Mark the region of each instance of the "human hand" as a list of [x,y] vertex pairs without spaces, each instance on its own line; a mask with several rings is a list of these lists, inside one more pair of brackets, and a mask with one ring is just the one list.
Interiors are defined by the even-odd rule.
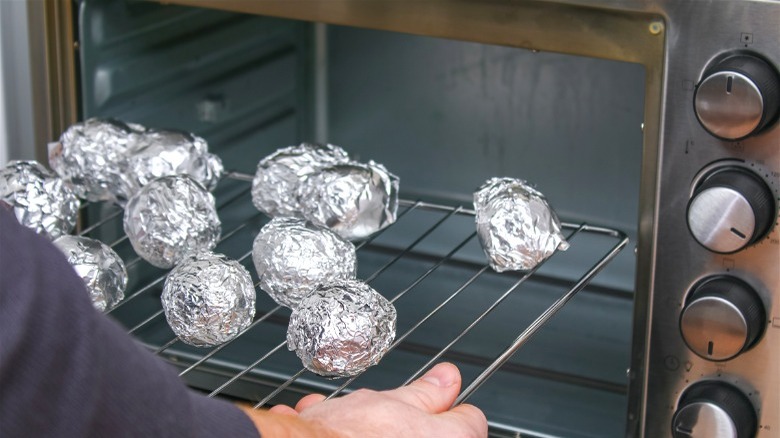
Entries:
[[325,401],[323,395],[313,394],[302,398],[294,409],[288,406],[278,405],[269,410],[266,415],[250,414],[264,437],[269,438],[280,436],[303,436],[360,437],[436,437],[440,436],[469,438],[487,436],[487,424],[485,416],[478,408],[465,404],[449,409],[460,391],[461,379],[458,369],[453,364],[443,363],[435,366],[418,380],[405,387],[380,392],[362,389],[342,397]]

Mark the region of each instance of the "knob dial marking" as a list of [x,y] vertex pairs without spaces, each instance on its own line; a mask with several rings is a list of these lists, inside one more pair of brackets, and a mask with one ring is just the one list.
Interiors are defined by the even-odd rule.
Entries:
[[692,235],[702,245],[712,251],[720,253],[734,253],[758,241],[770,231],[776,215],[776,209],[772,191],[764,180],[753,172],[742,167],[730,166],[723,166],[712,171],[702,179],[694,191],[692,198],[688,205],[687,222]]
[[738,54],[725,58],[706,71],[702,80],[697,86],[694,98],[694,107],[696,115],[703,127],[714,136],[727,140],[739,140],[761,132],[775,121],[780,113],[780,75],[769,63],[754,55]]
[[763,333],[766,320],[766,313],[760,297],[754,289],[742,280],[732,276],[715,276],[706,279],[695,286],[688,298],[680,318],[680,328],[682,337],[690,349],[698,355],[708,360],[719,361],[732,359],[754,345]]

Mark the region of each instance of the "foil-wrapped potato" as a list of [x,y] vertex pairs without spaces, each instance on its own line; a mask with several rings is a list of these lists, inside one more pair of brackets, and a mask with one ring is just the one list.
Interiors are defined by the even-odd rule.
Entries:
[[207,142],[202,138],[187,132],[168,130],[147,129],[135,138],[135,142],[129,150],[128,163],[128,175],[133,185],[133,193],[153,180],[160,177],[175,175],[188,175],[209,190],[214,190],[221,177],[224,169],[219,157],[208,152]]
[[207,143],[203,138],[181,131],[150,129],[138,124],[126,123],[112,119],[91,118],[83,122],[72,125],[62,134],[60,141],[49,145],[49,164],[63,179],[72,184],[79,196],[90,201],[111,201],[122,205],[141,188],[154,179],[165,176],[188,175],[210,190],[216,186],[223,172],[221,160],[216,155],[209,153]]
[[0,199],[8,203],[13,207],[16,218],[21,224],[50,239],[55,239],[71,231],[77,222],[79,207],[80,203],[74,191],[59,178],[54,175],[40,164],[34,161],[11,161],[4,167],[0,169]]
[[197,253],[214,249],[221,234],[221,223],[217,213],[214,196],[201,185],[187,175],[161,177],[146,185],[128,201],[124,214],[124,229],[133,247],[138,255],[153,265],[162,268],[170,268],[190,253]]
[[138,135],[145,129],[139,125],[127,124],[116,120],[91,118],[83,122],[72,125],[61,135],[59,142],[49,144],[49,165],[61,178],[71,184],[79,197],[92,201],[112,201],[123,205],[134,190],[132,181],[128,174],[128,150],[135,142]]
[[323,285],[301,300],[298,307],[293,310],[287,332],[287,345],[290,350],[295,352],[307,369],[320,375],[330,377],[346,377],[356,375],[377,364],[389,348],[395,338],[397,316],[395,306],[365,283],[355,280],[347,280]]
[[367,164],[353,163],[339,164],[325,168],[311,176],[301,183],[298,192],[298,198],[304,217],[317,225],[327,227],[346,239],[351,240],[365,238],[395,222],[397,216],[399,181],[398,177],[390,173],[383,165],[371,161]]
[[60,237],[52,243],[65,254],[68,261],[74,268],[78,276],[82,278],[95,308],[101,311],[108,311],[123,299],[128,280],[125,265],[121,258],[108,246],[97,240],[85,237],[65,235]]
[[347,153],[340,147],[328,144],[322,145],[311,143],[301,143],[301,144],[280,149],[264,158],[258,163],[257,170],[252,183],[252,201],[256,208],[262,212],[272,217],[279,216],[301,216],[301,210],[297,195],[298,185],[308,177],[325,167],[335,164],[346,163],[349,159]]
[[234,338],[252,323],[255,312],[256,295],[250,274],[241,264],[222,255],[211,252],[201,252],[187,257],[171,271],[165,281],[161,298],[164,312],[170,326],[179,339],[188,344],[200,347],[217,346]]
[[561,232],[560,221],[542,193],[533,188],[524,180],[509,178],[491,178],[474,193],[474,203],[476,214],[476,226],[479,240],[492,268],[498,272],[510,270],[530,270],[558,250],[566,250],[569,246]]
[[253,260],[260,282],[260,287],[270,295],[277,303],[294,309],[302,299],[322,284],[338,280],[355,279],[357,264],[356,251],[353,244],[344,240],[328,229],[316,226],[302,219],[289,218],[275,218],[264,226],[254,241],[252,254]]

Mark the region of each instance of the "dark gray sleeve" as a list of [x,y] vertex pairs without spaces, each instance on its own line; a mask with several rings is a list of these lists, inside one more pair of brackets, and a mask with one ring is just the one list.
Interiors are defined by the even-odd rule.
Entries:
[[85,436],[140,437],[213,437],[258,437],[257,432],[249,418],[230,403],[206,398],[187,389],[171,367],[147,351],[128,336],[120,326],[94,309],[81,282],[63,256],[52,244],[18,224],[13,214],[5,209],[0,201],[0,388],[0,435],[5,436],[81,437]]

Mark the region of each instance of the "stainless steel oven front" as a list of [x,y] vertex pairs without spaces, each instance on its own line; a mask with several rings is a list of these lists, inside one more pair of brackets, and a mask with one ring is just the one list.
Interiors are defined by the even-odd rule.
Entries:
[[[520,433],[533,436],[772,437],[780,430],[780,235],[777,225],[780,189],[780,3],[774,1],[637,1],[627,0],[503,1],[448,0],[411,2],[339,0],[316,1],[168,0],[164,4],[115,0],[51,1],[33,5],[47,38],[37,64],[45,73],[47,116],[38,122],[41,140],[54,140],[69,123],[87,116],[110,116],[194,130],[218,145],[229,164],[246,174],[267,149],[306,139],[343,141],[362,157],[382,159],[395,168],[421,202],[406,206],[432,216],[414,224],[468,213],[469,188],[494,172],[535,179],[567,218],[587,219],[627,232],[633,251],[626,251],[580,297],[525,349],[521,360],[509,362],[497,375],[483,402],[517,406],[517,413],[488,415],[495,434]],[[240,367],[212,352],[203,357],[186,350],[164,355],[180,365],[195,386],[220,390],[237,380],[271,387],[261,395],[236,389],[234,395],[267,400],[286,391],[331,390],[331,385],[261,364],[281,346]],[[456,256],[443,246],[445,237],[469,225],[444,225],[444,236],[422,229],[420,238],[401,245],[405,272],[432,260],[448,269],[476,262],[470,255]],[[413,335],[402,346],[399,359],[381,370],[402,369],[416,355],[454,360],[484,370],[482,357],[467,348],[446,355]],[[545,308],[528,293],[506,309],[476,344],[527,324],[522,308]],[[142,319],[115,312],[142,340],[160,352],[176,350],[151,321],[160,313],[151,305]],[[553,262],[539,277],[549,287],[568,277],[575,291],[578,275],[569,275],[570,264]],[[393,254],[401,235],[379,239],[366,263]],[[437,281],[458,293],[474,281],[450,272]],[[417,308],[451,301],[432,293],[410,298]],[[514,291],[513,280],[495,279],[482,288]],[[444,323],[426,332],[446,334],[444,344],[459,332]],[[448,323],[460,318],[475,300],[447,312]],[[270,307],[259,322],[285,321]],[[230,204],[241,188],[226,188],[225,205]],[[252,219],[238,218],[236,227],[252,230]],[[154,288],[154,272],[138,296]],[[465,208],[442,207],[461,200]],[[393,372],[377,371],[392,382]],[[596,273],[586,264],[584,278]]]

